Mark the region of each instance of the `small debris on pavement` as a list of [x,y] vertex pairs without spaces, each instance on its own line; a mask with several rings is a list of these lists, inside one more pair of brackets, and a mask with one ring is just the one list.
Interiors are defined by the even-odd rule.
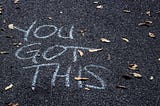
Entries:
[[97,5],[96,8],[98,9],[102,9],[103,7],[103,5]]
[[97,52],[103,50],[102,48],[98,49],[89,49],[89,52]]
[[149,79],[152,80],[155,78],[152,76],[151,75]]
[[20,0],[14,0],[15,5],[16,4],[19,3]]
[[152,21],[148,20],[145,20],[147,21],[137,24],[140,26],[148,26],[148,27],[152,25]]
[[10,29],[14,29],[14,25],[13,24],[9,24],[8,27]]
[[132,70],[137,70],[138,69],[138,65],[136,64],[129,64],[128,68]]
[[50,20],[54,19],[52,17],[48,17],[49,21]]
[[149,37],[154,38],[156,37],[154,33],[149,32]]
[[5,87],[5,90],[9,90],[10,89],[13,87],[13,84],[8,85],[10,86]]
[[5,20],[4,18],[3,23],[6,24],[7,20],[6,22],[6,18]]
[[100,38],[101,42],[106,42],[107,43],[111,42],[111,41],[105,38],[101,38],[101,40]]
[[81,81],[79,80],[84,81],[85,81],[89,79],[90,78],[80,77],[75,77],[74,79],[78,81]]
[[126,38],[122,38],[123,41],[128,42],[130,41]]
[[127,87],[122,85],[117,85],[116,88],[127,89]]
[[0,54],[9,54],[9,52],[7,51],[0,51]]
[[151,16],[151,11],[146,11],[146,14],[149,16]]
[[13,43],[13,46],[19,47],[23,44],[20,42],[18,43]]
[[82,36],[84,36],[84,33],[87,32],[87,29],[81,29],[77,32],[81,33]]
[[122,11],[125,13],[131,13],[131,11],[130,10],[126,10],[126,9]]
[[83,88],[88,91],[91,89],[87,88]]
[[97,4],[99,3],[99,1],[95,1],[92,3]]
[[111,60],[111,56],[112,55],[108,54],[107,60]]
[[136,78],[142,78],[142,75],[138,73],[129,73],[132,75]]
[[80,54],[81,58],[84,54],[81,50],[78,50],[78,53]]
[[0,6],[0,14],[2,14],[3,8],[2,10],[2,6]]
[[10,103],[5,106],[19,106],[19,104],[17,103]]

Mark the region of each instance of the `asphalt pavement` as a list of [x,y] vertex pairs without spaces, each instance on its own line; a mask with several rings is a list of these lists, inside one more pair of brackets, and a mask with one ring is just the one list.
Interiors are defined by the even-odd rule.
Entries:
[[160,0],[0,0],[0,75],[0,106],[160,106]]

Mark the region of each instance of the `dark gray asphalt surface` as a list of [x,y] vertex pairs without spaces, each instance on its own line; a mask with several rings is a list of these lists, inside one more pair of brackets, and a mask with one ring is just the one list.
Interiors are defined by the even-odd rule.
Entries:
[[[10,54],[0,54],[0,87],[1,91],[0,96],[0,106],[6,106],[6,104],[18,102],[19,106],[160,106],[160,61],[157,59],[160,58],[160,0],[95,0],[99,2],[94,4],[94,0],[21,0],[17,5],[11,0],[5,0],[7,1],[0,0],[0,3],[3,9],[0,15],[0,51],[6,51]],[[38,61],[42,64],[44,63],[57,62],[62,65],[61,69],[65,71],[67,66],[71,64],[75,70],[72,70],[71,77],[71,87],[68,88],[64,86],[63,79],[57,79],[56,86],[51,88],[50,80],[52,75],[51,68],[44,68],[37,83],[34,92],[31,88],[31,83],[35,70],[33,69],[23,69],[23,67],[33,65],[32,60],[20,60],[15,57],[15,53],[17,49],[24,45],[37,42],[42,43],[41,49],[42,49],[41,53],[47,48],[55,44],[89,47],[94,48],[103,48],[103,50],[95,53],[84,52],[84,57],[78,57],[78,61],[74,63],[70,62],[72,55],[71,51],[60,58],[50,61],[45,61],[40,58]],[[77,87],[77,83],[74,79],[78,72],[78,65],[84,66],[89,64],[95,64],[104,66],[111,71],[107,72],[105,71],[95,72],[106,82],[106,88],[103,90],[96,90],[91,88],[89,91],[82,88],[81,89]],[[75,28],[73,32],[74,40],[66,40],[56,37],[56,36],[45,39],[38,39],[32,36],[35,29],[40,25],[44,25],[45,24],[51,24],[58,27],[65,26],[69,29],[73,24]],[[9,29],[7,25],[12,24],[23,29],[27,30],[29,27],[36,19],[37,21],[28,38],[29,41],[26,43],[23,38],[23,33],[15,29],[13,30]],[[136,72],[141,74],[143,77],[139,79],[129,75],[130,79],[121,77],[132,72]],[[154,23],[150,26],[138,26],[138,24],[146,20],[150,20]],[[134,71],[129,69],[127,65],[134,63],[138,65],[138,70]],[[110,43],[104,43],[100,42],[100,38],[106,38],[110,40]],[[4,88],[12,83],[14,85],[11,89],[4,91]],[[155,38],[150,38],[147,34],[152,31],[156,36]],[[16,47],[13,43],[17,42],[23,42],[20,47]],[[50,30],[45,30],[38,32],[41,34],[48,34]],[[117,85],[122,85],[127,87],[128,89],[116,88]],[[127,38],[130,42],[126,42],[121,39],[122,37]],[[103,8],[99,9],[96,8],[97,5],[103,5]],[[146,11],[151,11],[151,16],[146,15]],[[93,80],[91,84],[98,85],[99,83]],[[124,13],[123,9],[132,11],[129,13]],[[110,53],[111,59],[107,61],[108,55]],[[79,30],[85,30],[84,35]],[[82,76],[87,77],[87,76],[84,72]],[[150,80],[151,76],[153,76],[154,80]],[[65,30],[64,36],[68,29]],[[52,17],[52,19],[48,19],[48,17]],[[5,18],[6,22],[3,22]],[[63,73],[62,71],[58,74]]]

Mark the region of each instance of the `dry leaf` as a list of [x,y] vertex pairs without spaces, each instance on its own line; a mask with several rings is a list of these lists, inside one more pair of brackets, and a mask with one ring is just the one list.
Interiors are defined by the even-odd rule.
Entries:
[[19,2],[21,0],[14,0],[14,2],[15,4]]
[[10,86],[5,87],[5,90],[9,90],[10,89],[13,87],[13,84],[8,85]]
[[5,51],[0,51],[0,54],[9,54],[9,52]]
[[8,27],[10,29],[14,29],[14,25],[13,24],[9,24]]
[[152,21],[148,20],[145,21],[145,22],[137,24],[140,26],[148,26],[148,27],[152,25]]
[[95,52],[103,50],[101,49],[103,48],[99,49],[89,49],[89,52]]
[[6,24],[6,20],[4,18],[3,23]]
[[10,103],[5,106],[18,106],[20,104],[16,103]]
[[150,11],[146,11],[146,14],[149,16],[151,16],[151,12]]
[[103,42],[110,43],[108,42],[112,42],[111,41],[105,38],[104,38],[99,39]]
[[122,38],[122,40],[126,41],[124,42],[128,42],[130,41],[126,38]]
[[84,89],[89,91],[91,89],[87,88],[84,88]]
[[23,44],[20,42],[18,43],[13,43],[14,46],[19,47]]
[[78,32],[83,36],[84,36],[87,31],[87,29],[83,28],[81,28],[81,30],[80,28]]
[[136,64],[129,64],[129,69],[134,70],[138,69],[138,65]]
[[0,14],[2,14],[2,10],[3,10],[1,6],[0,7]]
[[103,5],[99,5],[95,8],[100,9],[104,8],[103,7]]
[[52,18],[53,17],[49,17],[47,18],[51,20]]
[[112,55],[108,54],[107,60],[111,60],[111,56]]
[[142,75],[138,73],[131,73],[134,77],[138,78],[142,78]]
[[118,85],[117,84],[116,88],[127,89],[127,87],[126,86]]
[[145,23],[148,24],[152,24],[153,22],[149,20],[146,20]]
[[92,3],[98,4],[99,2],[100,1],[95,1]]
[[81,58],[84,54],[81,50],[78,50],[78,53],[80,54]]
[[132,12],[129,10],[123,10],[123,12],[128,13]]
[[154,38],[155,38],[155,34],[150,32],[149,33],[149,37]]
[[85,81],[89,79],[90,78],[78,77],[73,78],[78,81],[82,80]]
[[155,78],[152,76],[151,75],[149,79],[152,80]]

